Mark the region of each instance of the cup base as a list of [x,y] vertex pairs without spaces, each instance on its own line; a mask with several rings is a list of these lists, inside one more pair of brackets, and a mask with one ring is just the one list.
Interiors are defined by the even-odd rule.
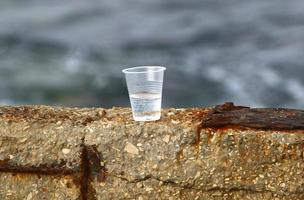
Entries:
[[155,121],[160,119],[160,114],[155,114],[157,115],[144,115],[136,116],[138,115],[133,115],[133,119],[136,121]]

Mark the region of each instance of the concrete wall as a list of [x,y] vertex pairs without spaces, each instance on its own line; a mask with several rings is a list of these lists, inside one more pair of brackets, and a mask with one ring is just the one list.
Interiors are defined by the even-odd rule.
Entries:
[[207,199],[248,199],[304,200],[304,111],[273,109],[252,109],[227,104],[211,109],[198,108],[194,109],[164,109],[162,115],[162,119],[155,122],[134,122],[129,108],[95,109],[59,108],[42,106],[4,107],[0,108],[0,199],[6,200],[19,199],[34,200],[49,199],[88,199],[92,200],[113,199]]

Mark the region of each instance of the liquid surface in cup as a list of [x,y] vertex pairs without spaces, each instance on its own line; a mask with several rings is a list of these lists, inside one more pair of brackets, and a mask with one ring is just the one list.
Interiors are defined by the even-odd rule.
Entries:
[[160,119],[161,111],[161,94],[155,93],[147,93],[143,92],[141,93],[135,93],[130,95],[130,99],[132,107],[133,115],[135,121],[151,121]]

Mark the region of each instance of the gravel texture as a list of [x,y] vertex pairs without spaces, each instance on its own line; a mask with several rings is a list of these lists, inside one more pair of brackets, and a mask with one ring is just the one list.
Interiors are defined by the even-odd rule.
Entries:
[[0,173],[0,199],[3,200],[77,200],[80,195],[79,192],[78,187],[74,184],[73,179],[69,176],[65,176],[61,177],[52,175],[51,176],[31,174],[31,175],[22,174]]

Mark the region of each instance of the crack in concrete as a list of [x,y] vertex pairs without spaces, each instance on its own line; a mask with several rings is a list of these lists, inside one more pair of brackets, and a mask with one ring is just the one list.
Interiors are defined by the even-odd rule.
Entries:
[[186,185],[182,185],[179,183],[175,182],[171,180],[163,180],[160,178],[150,175],[146,175],[145,177],[132,180],[130,180],[124,177],[115,175],[110,175],[112,176],[120,179],[127,182],[128,184],[132,184],[146,181],[152,179],[153,179],[157,181],[162,182],[163,185],[171,185],[172,187],[176,187],[181,189],[182,190],[192,190],[200,192],[213,192],[230,193],[234,192],[243,191],[253,193],[269,193],[274,194],[280,196],[300,195],[303,194],[304,196],[304,191],[297,191],[285,193],[277,193],[272,191],[268,189],[263,189],[263,190],[247,187],[220,187],[218,186],[204,189],[195,187],[195,183],[190,184]]

